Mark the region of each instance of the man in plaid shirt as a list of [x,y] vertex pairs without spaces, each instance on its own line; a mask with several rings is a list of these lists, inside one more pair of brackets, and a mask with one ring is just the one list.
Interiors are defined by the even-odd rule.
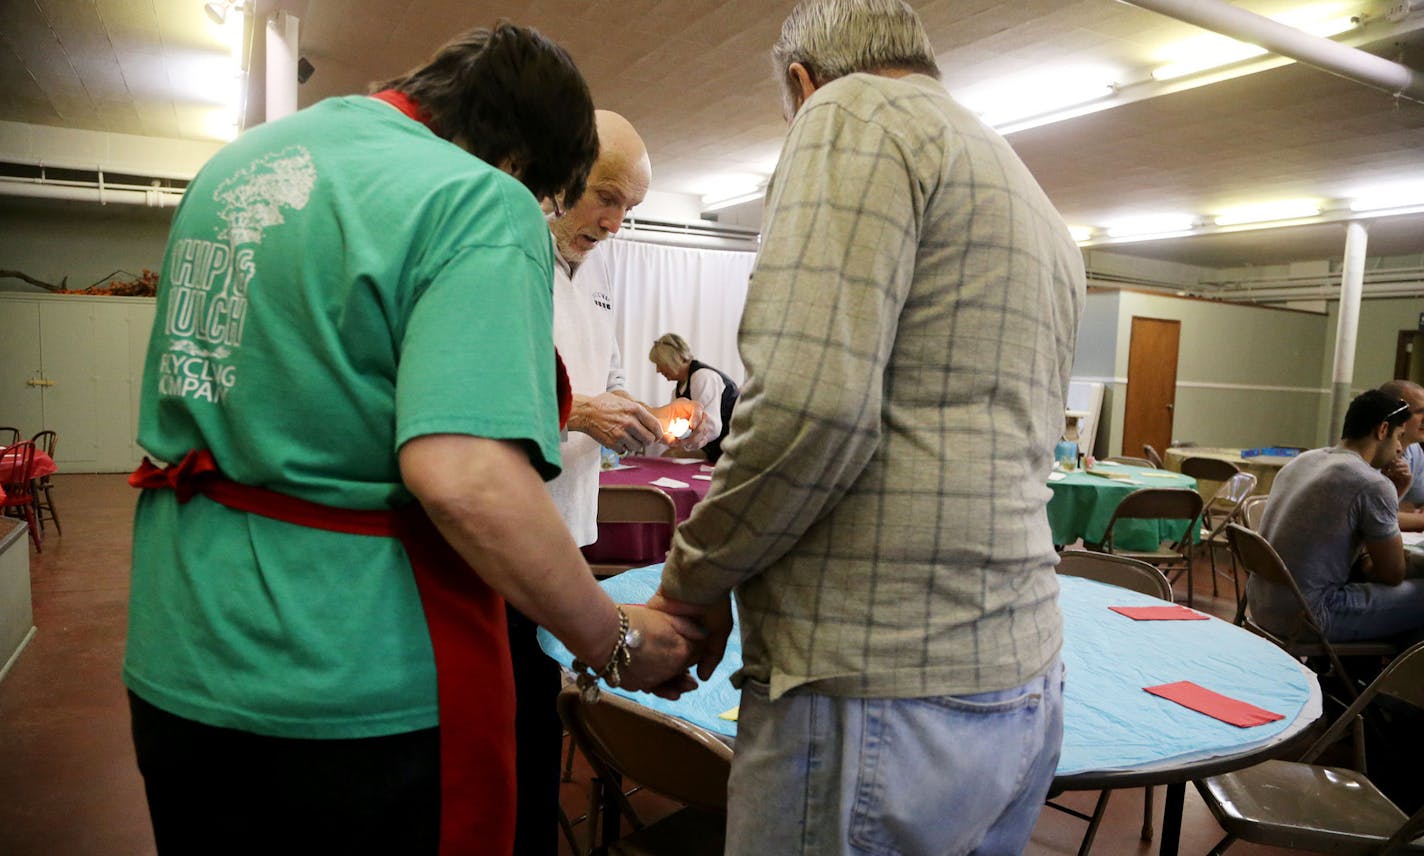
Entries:
[[1007,143],[946,94],[923,26],[903,0],[806,0],[791,13],[772,52],[791,125],[768,195],[764,234],[738,339],[748,378],[708,496],[677,532],[654,607],[698,617],[712,633],[699,670],[705,679],[721,656],[730,622],[729,592],[736,590],[744,645],[739,731],[729,796],[728,853],[1021,853],[1056,767],[1062,730],[1061,620],[1046,507],[1053,445],[1059,437],[1084,291],[1082,259],[1060,217]]

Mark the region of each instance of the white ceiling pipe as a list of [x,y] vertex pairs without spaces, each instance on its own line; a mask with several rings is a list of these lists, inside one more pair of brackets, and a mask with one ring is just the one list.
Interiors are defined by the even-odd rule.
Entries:
[[175,207],[181,199],[181,192],[155,189],[140,190],[128,189],[116,189],[110,186],[102,189],[97,185],[79,186],[6,179],[0,179],[0,195],[66,200],[105,204],[113,203],[139,205],[150,207]]
[[1311,35],[1279,22],[1233,6],[1223,0],[1120,0],[1125,3],[1159,13],[1239,41],[1255,44],[1281,55],[1363,84],[1424,103],[1424,75],[1403,65],[1327,39]]

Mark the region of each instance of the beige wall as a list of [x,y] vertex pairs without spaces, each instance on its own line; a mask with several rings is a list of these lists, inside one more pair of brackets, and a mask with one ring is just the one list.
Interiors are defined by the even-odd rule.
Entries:
[[[137,276],[146,268],[158,271],[174,209],[147,208],[128,205],[99,206],[94,204],[0,196],[0,269],[12,269],[57,285],[67,275],[69,288],[82,290],[115,270],[125,270]],[[14,277],[0,279],[0,291],[33,291]]]
[[1173,439],[1208,446],[1316,445],[1320,411],[1322,407],[1321,364],[1326,352],[1324,317],[1320,315],[1135,292],[1090,294],[1081,328],[1073,378],[1107,383],[1098,453],[1141,455],[1140,450],[1122,450],[1121,440],[1132,318],[1137,316],[1181,321]]

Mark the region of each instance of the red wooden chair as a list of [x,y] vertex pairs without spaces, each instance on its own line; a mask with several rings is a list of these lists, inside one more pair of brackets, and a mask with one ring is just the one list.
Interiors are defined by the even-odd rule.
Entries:
[[37,551],[42,550],[39,530],[33,507],[34,498],[31,485],[34,462],[35,444],[26,440],[5,449],[5,466],[0,471],[3,475],[3,487],[4,498],[0,500],[0,511],[6,516],[23,517],[28,524],[31,537]]
[[[32,492],[36,518],[42,532],[46,518],[54,523],[57,534],[62,535],[62,528],[52,498],[53,485],[48,474],[33,479]],[[42,430],[31,438],[37,450],[42,451],[53,460],[57,444],[57,433],[52,430]]]

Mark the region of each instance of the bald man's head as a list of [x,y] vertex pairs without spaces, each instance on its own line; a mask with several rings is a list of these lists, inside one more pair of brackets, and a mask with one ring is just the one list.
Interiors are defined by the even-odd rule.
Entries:
[[632,126],[624,117],[611,111],[597,110],[595,115],[600,147],[599,155],[589,175],[585,192],[562,216],[550,223],[561,257],[572,263],[580,263],[598,243],[617,232],[626,213],[644,199],[651,181],[651,165],[644,143]]

